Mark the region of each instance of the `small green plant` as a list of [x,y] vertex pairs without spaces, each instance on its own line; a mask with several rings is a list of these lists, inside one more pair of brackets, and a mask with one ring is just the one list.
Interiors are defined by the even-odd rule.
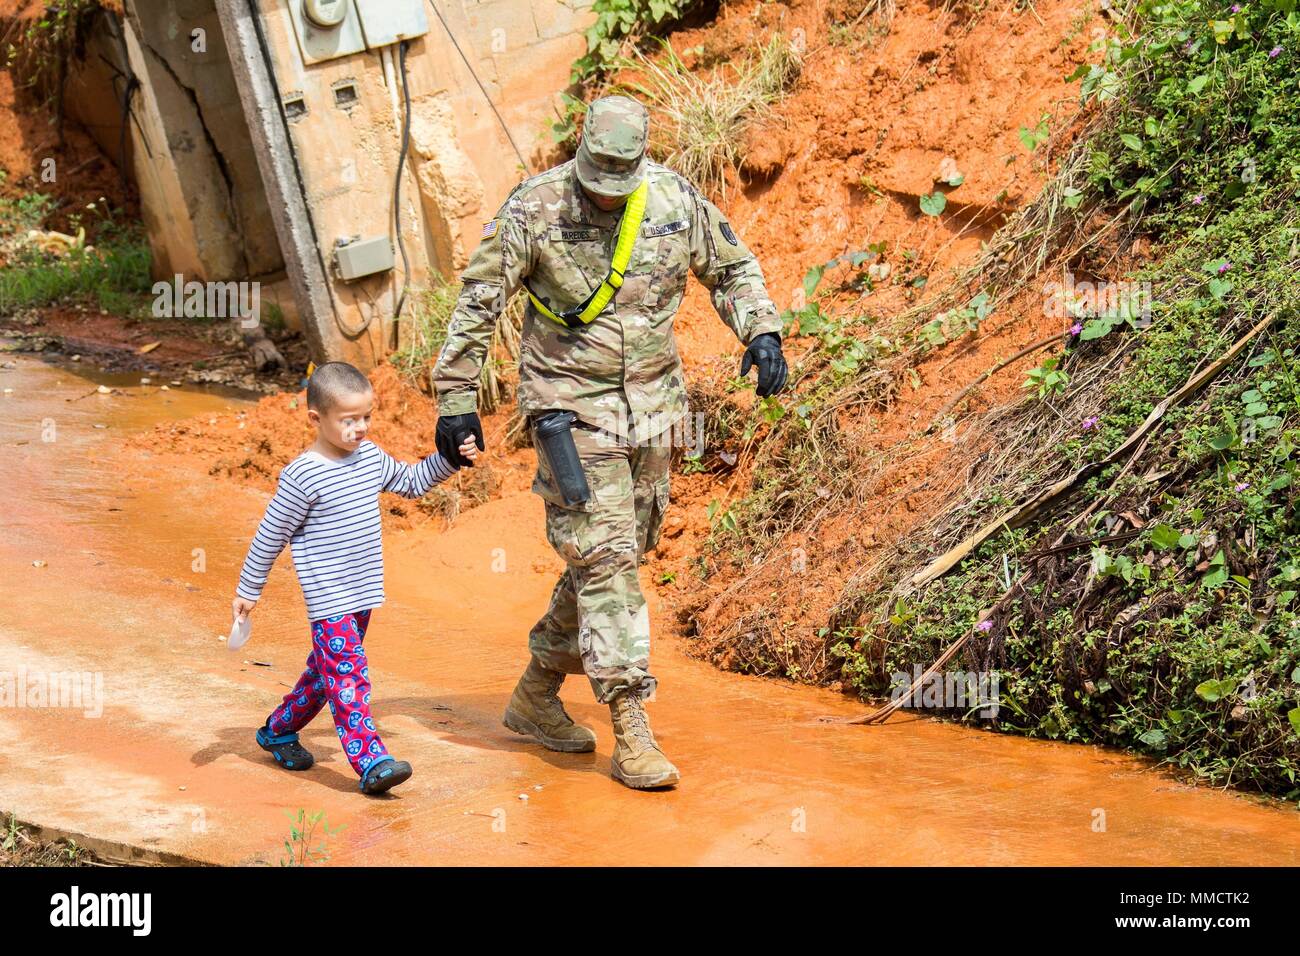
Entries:
[[926,215],[936,217],[942,214],[947,204],[947,196],[941,191],[937,190],[932,193],[920,196],[919,201],[919,205],[922,212]]
[[346,825],[330,827],[323,810],[309,815],[301,807],[295,815],[285,811],[291,822],[289,838],[284,841],[284,851],[279,865],[286,867],[299,867],[329,862],[328,840],[342,831]]
[[1035,391],[1038,398],[1042,399],[1064,393],[1070,381],[1069,375],[1059,368],[1060,357],[1051,357],[1044,360],[1041,366],[1031,369],[1027,374],[1026,381],[1022,384],[1022,388]]
[[1044,113],[1033,128],[1019,127],[1019,139],[1028,151],[1033,152],[1037,150],[1038,146],[1048,139],[1049,135],[1048,125],[1051,115]]
[[708,504],[707,511],[707,517],[712,530],[733,533],[737,532],[739,528],[739,522],[734,510],[730,508],[723,508],[721,503],[715,499]]
[[937,347],[978,330],[982,322],[993,313],[993,304],[991,296],[983,291],[971,298],[964,306],[939,313],[936,317],[919,329],[918,337],[922,345],[929,348]]
[[596,15],[595,22],[585,31],[586,53],[572,64],[570,85],[586,84],[603,77],[616,66],[626,47],[675,23],[697,6],[694,0],[595,0],[590,11]]
[[704,461],[703,454],[698,455],[684,455],[682,459],[682,465],[681,469],[682,473],[688,475],[701,473],[707,471]]

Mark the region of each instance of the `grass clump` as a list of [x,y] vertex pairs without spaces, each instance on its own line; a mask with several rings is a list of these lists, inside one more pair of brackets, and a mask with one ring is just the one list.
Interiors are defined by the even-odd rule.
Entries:
[[[412,306],[407,323],[403,327],[399,346],[387,359],[410,383],[432,395],[434,390],[431,374],[446,338],[457,300],[459,284],[438,278],[429,288],[412,293]],[[506,306],[494,327],[493,338],[479,379],[479,409],[485,413],[491,413],[509,401],[513,393],[513,370],[518,361],[525,297],[517,294]]]
[[106,311],[118,313],[134,309],[151,287],[150,276],[151,254],[146,242],[140,236],[122,235],[94,247],[74,248],[65,255],[52,255],[27,246],[16,251],[0,272],[0,315],[8,315],[20,309],[33,308],[87,299]]
[[650,148],[654,157],[675,170],[710,195],[725,195],[727,171],[739,166],[750,130],[770,117],[771,105],[786,94],[800,74],[800,55],[786,37],[776,33],[759,50],[736,65],[716,67],[706,72],[692,72],[669,43],[662,42],[662,55],[652,57],[637,51],[625,64],[640,77],[624,86],[648,104],[654,114]]

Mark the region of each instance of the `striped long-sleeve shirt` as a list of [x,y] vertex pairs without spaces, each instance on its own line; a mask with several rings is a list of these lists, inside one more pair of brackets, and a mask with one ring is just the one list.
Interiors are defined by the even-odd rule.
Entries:
[[400,463],[369,441],[363,441],[357,449],[342,459],[330,460],[312,451],[304,452],[282,470],[276,491],[259,526],[241,571],[236,593],[247,600],[258,601],[275,559],[289,542],[294,564],[312,621],[376,607],[384,602],[381,524],[378,496],[381,491],[394,492],[408,498],[417,498],[454,474],[457,469],[437,452],[415,465]]

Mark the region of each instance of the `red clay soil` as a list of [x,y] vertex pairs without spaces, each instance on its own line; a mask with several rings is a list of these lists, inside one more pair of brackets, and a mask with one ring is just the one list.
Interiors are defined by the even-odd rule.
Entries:
[[[724,3],[714,24],[672,35],[675,50],[702,50],[685,59],[708,63],[735,59],[776,32],[807,37],[803,72],[793,93],[776,105],[771,121],[752,132],[746,170],[725,197],[728,214],[761,262],[778,308],[789,307],[809,267],[883,240],[895,275],[927,275],[930,290],[942,285],[944,271],[967,263],[1007,216],[1039,191],[1046,176],[1045,164],[1063,145],[1060,136],[1031,155],[1020,141],[1020,127],[1033,128],[1046,113],[1052,134],[1065,130],[1078,105],[1078,88],[1064,79],[1085,58],[1095,21],[1080,0],[1056,0],[1016,13],[1015,4],[1001,3],[975,17],[962,5],[933,5],[915,0],[901,2],[886,37],[833,46],[829,24],[853,20],[861,6],[812,0],[790,4]],[[734,346],[698,290],[687,300],[680,319],[682,350],[689,364]],[[934,191],[943,159],[951,158],[965,180],[948,193],[948,207],[940,217],[921,214],[918,196]],[[906,305],[915,293],[903,282],[877,291],[867,305],[874,314],[888,314]]]

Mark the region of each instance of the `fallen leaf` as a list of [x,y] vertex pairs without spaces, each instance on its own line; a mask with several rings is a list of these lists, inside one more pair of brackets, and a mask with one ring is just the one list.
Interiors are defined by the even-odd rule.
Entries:
[[153,341],[142,346],[138,351],[139,354],[146,354],[156,349],[161,345],[161,341]]

